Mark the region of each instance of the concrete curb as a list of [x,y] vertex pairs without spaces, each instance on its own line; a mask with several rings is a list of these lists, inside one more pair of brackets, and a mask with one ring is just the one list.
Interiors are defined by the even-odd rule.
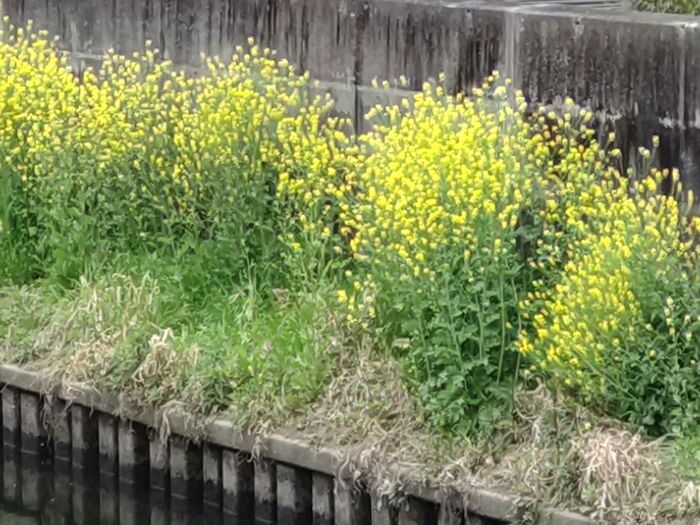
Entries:
[[[114,415],[151,428],[158,428],[160,423],[157,411],[150,409],[135,409],[123,406],[116,397],[102,394],[89,387],[73,384],[56,387],[43,374],[25,370],[13,365],[0,365],[0,384],[5,385],[3,392],[13,393],[17,390],[42,396],[50,395],[69,404],[82,406],[98,413]],[[594,521],[578,514],[547,508],[538,508],[533,503],[516,497],[485,489],[475,487],[463,496],[466,511],[486,518],[509,523],[518,523],[527,516],[536,515],[536,520],[527,522],[541,525],[592,525]],[[342,453],[329,447],[315,447],[301,436],[279,433],[274,433],[263,437],[257,444],[264,459],[328,476],[336,476]],[[243,432],[226,419],[217,419],[206,425],[203,433],[194,433],[192,427],[182,415],[175,414],[167,417],[170,433],[200,440],[207,445],[252,454],[256,448],[254,437]],[[445,501],[443,491],[430,486],[410,485],[405,488],[405,495],[440,505]]]

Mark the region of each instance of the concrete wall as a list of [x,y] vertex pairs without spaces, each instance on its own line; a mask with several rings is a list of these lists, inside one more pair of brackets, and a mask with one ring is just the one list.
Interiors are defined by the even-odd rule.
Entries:
[[227,57],[236,45],[253,35],[261,45],[271,47],[319,80],[337,96],[340,110],[356,119],[373,103],[401,98],[402,91],[378,92],[371,87],[372,78],[393,79],[405,74],[412,90],[443,71],[452,90],[466,90],[497,69],[511,77],[534,100],[553,103],[567,95],[597,111],[604,125],[614,125],[625,150],[650,142],[653,133],[662,135],[662,164],[682,167],[685,181],[700,191],[698,128],[700,119],[700,18],[640,13],[609,8],[621,5],[621,0],[554,1],[548,6],[528,1],[469,0],[452,2],[429,0],[0,0],[0,9],[19,25],[32,18],[36,25],[60,36],[63,47],[73,52],[75,68],[98,63],[100,55],[111,46],[125,53],[140,49],[147,38],[178,65],[196,70],[201,64],[200,53]]

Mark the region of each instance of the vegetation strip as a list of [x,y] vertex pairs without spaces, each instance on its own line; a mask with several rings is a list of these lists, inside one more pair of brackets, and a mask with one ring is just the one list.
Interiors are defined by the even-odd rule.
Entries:
[[[262,457],[319,473],[336,476],[338,472],[338,464],[345,454],[342,450],[321,446],[315,446],[301,436],[286,435],[277,433],[262,437],[257,437],[243,431],[226,419],[220,418],[208,422],[204,430],[193,427],[190,418],[175,414],[160,416],[156,410],[137,409],[125,405],[114,396],[100,393],[93,388],[75,384],[54,385],[50,377],[11,365],[0,365],[0,385],[44,396],[50,396],[52,401],[61,400],[69,404],[77,404],[99,412],[127,419],[156,429],[163,425],[165,417],[170,433],[194,439],[200,442],[249,453],[259,453]],[[516,523],[519,518],[530,506],[517,497],[475,487],[463,496],[467,510],[484,517]],[[593,524],[592,520],[578,514],[544,507],[537,511],[537,524],[545,525],[584,525]],[[410,484],[403,488],[407,495],[441,504],[445,499],[440,491],[426,486],[415,486]]]
[[[630,159],[622,155],[615,134],[596,131],[593,113],[567,98],[557,111],[529,104],[523,93],[495,72],[467,95],[446,91],[444,74],[396,105],[376,105],[366,113],[372,130],[355,135],[348,121],[335,117],[333,97],[318,95],[313,81],[251,40],[230,59],[209,58],[206,74],[194,77],[178,71],[153,48],[128,58],[109,52],[101,69],[77,78],[47,36],[7,26],[0,36],[0,324],[0,359],[45,374],[57,385],[85,384],[159,418],[173,413],[194,416],[192,434],[211,417],[226,417],[246,440],[294,427],[308,440],[349,451],[340,469],[363,474],[362,483],[383,498],[401,497],[401,481],[469,493],[478,483],[617,523],[640,523],[694,516],[700,508],[697,468],[700,340],[700,220],[690,215],[695,196],[683,190],[677,170],[658,168],[659,136]],[[273,468],[256,473],[256,484],[270,491]],[[97,431],[91,422],[77,434],[87,443]],[[105,420],[109,439],[126,430]],[[178,443],[176,459],[185,461],[189,452]],[[524,503],[514,508],[528,519]]]

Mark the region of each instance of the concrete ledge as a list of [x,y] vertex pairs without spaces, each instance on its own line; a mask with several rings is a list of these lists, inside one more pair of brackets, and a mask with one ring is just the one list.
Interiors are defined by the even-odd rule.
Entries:
[[[124,405],[116,397],[102,394],[91,388],[79,385],[52,385],[47,378],[38,373],[25,370],[12,365],[0,365],[0,384],[17,390],[56,397],[69,404],[77,404],[101,413],[111,414],[156,429],[163,418],[153,409],[134,409]],[[342,451],[328,447],[314,447],[300,435],[276,433],[262,438],[261,454],[265,460],[277,462],[331,476],[336,475]],[[518,521],[528,509],[532,511],[534,505],[515,496],[475,487],[463,495],[466,512],[505,522]],[[192,427],[181,414],[167,418],[171,433],[183,436],[193,436],[209,444],[250,454],[255,452],[255,440],[253,436],[243,432],[226,419],[216,419],[207,426],[203,435],[194,436]],[[547,508],[538,509],[536,523],[540,525],[593,525],[593,521],[580,515]],[[408,485],[405,489],[406,495],[440,505],[444,499],[439,488],[420,485]]]

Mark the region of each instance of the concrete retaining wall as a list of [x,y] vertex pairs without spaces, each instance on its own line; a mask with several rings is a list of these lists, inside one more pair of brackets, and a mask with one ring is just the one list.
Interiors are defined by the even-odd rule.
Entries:
[[379,93],[370,86],[373,77],[392,80],[404,74],[412,90],[444,71],[449,89],[466,91],[495,69],[511,77],[534,101],[551,102],[568,95],[597,111],[604,125],[615,127],[623,150],[628,151],[640,144],[649,145],[653,133],[662,135],[662,164],[681,167],[686,185],[700,191],[700,52],[700,18],[632,12],[613,8],[625,4],[619,0],[551,0],[547,2],[483,0],[444,1],[426,0],[0,0],[0,10],[19,25],[29,20],[61,37],[61,45],[72,52],[75,68],[97,64],[101,55],[112,46],[125,54],[142,48],[147,38],[177,65],[195,70],[201,66],[200,54],[230,56],[234,47],[251,35],[324,83],[325,88],[335,94],[341,111],[357,119],[374,103],[399,98],[403,93]]
[[[591,521],[579,515],[537,507],[516,497],[475,488],[467,494],[446,494],[428,486],[405,486],[406,504],[399,509],[391,509],[382,501],[336,477],[343,456],[336,449],[314,447],[300,436],[276,434],[262,438],[260,455],[253,459],[253,437],[241,432],[226,420],[216,420],[196,430],[180,415],[167,416],[167,425],[171,433],[165,443],[154,427],[163,421],[163,414],[123,406],[115,399],[79,385],[65,385],[51,388],[47,379],[38,374],[7,365],[0,365],[3,447],[7,456],[17,453],[39,458],[53,453],[55,465],[64,465],[74,478],[99,470],[100,484],[108,488],[113,480],[138,492],[151,491],[153,501],[167,494],[171,508],[197,503],[214,512],[243,517],[255,517],[257,521],[325,525],[460,525],[464,523],[487,525],[518,523],[526,516],[541,525],[591,525]],[[35,487],[27,487],[28,494],[34,494]]]

